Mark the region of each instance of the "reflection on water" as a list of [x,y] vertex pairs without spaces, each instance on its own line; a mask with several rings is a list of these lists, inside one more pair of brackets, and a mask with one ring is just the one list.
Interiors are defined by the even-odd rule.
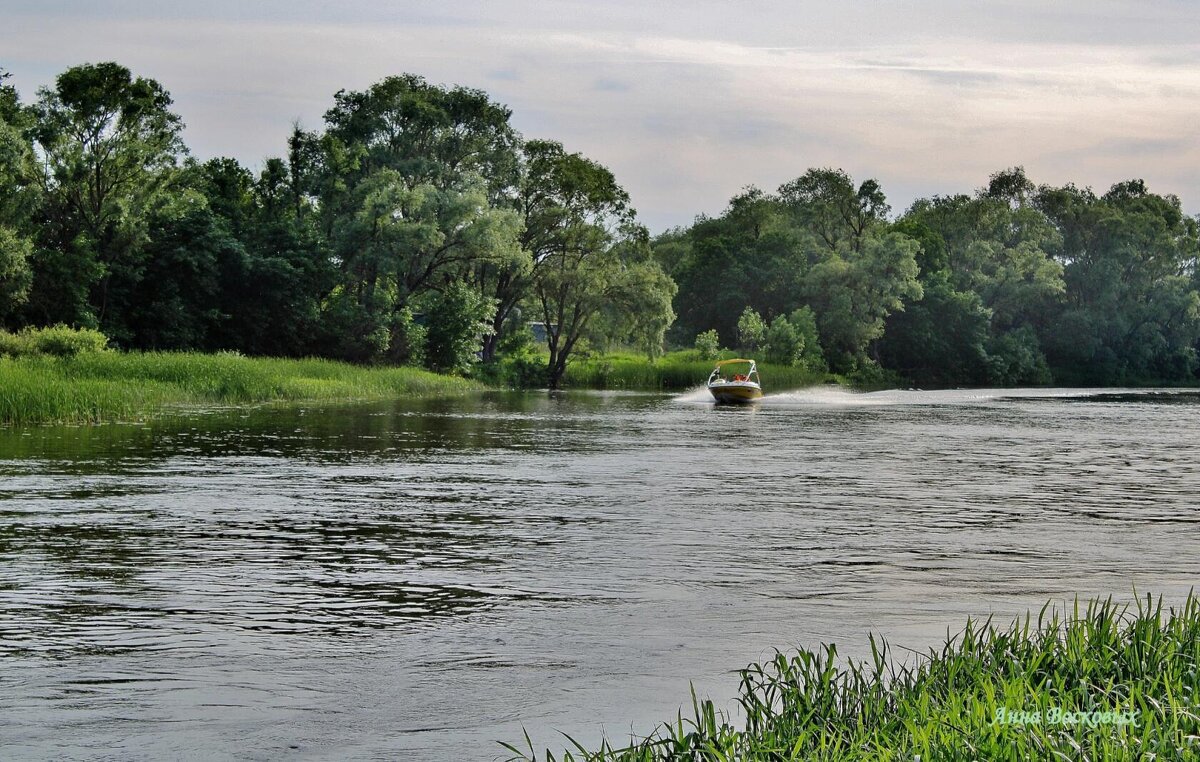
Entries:
[[1180,598],[1197,578],[1200,400],[1194,393],[1031,390],[853,393],[827,388],[769,396],[754,408],[713,407],[703,389],[682,395],[493,393],[466,400],[185,413],[150,424],[0,429],[0,757],[33,758],[194,756],[271,759],[283,754],[356,758],[490,759],[525,726],[543,744],[561,745],[560,729],[586,742],[672,716],[694,680],[699,691],[726,699],[736,683],[729,671],[781,648],[837,640],[845,653],[860,653],[868,631],[883,632],[900,645],[921,648],[972,615],[1010,616],[1053,597],[1153,591]]

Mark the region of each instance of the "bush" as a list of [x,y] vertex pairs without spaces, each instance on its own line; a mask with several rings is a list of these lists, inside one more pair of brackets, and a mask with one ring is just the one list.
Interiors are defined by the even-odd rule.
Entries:
[[19,357],[33,355],[46,355],[58,357],[72,357],[82,353],[105,351],[108,347],[108,338],[101,332],[91,329],[75,329],[62,325],[43,328],[25,328],[18,335],[0,330],[0,356]]
[[798,364],[810,370],[825,373],[828,369],[820,342],[815,314],[810,307],[804,306],[792,312],[788,317],[788,322],[797,333],[802,342]]
[[34,352],[60,357],[72,357],[81,353],[104,351],[108,346],[108,338],[99,331],[91,329],[73,329],[63,325],[57,325],[52,327],[37,329],[28,328],[22,331],[22,335],[27,337]]
[[392,322],[391,331],[386,357],[390,364],[421,366],[425,363],[428,332],[426,326],[417,323],[411,309],[405,308],[397,313]]
[[1001,386],[1011,386],[1023,384],[1042,385],[1051,383],[1051,375],[1036,335],[1031,327],[1024,326],[994,338],[988,344],[988,376],[991,383]]
[[715,360],[718,356],[720,351],[719,342],[719,335],[715,329],[711,329],[697,335],[695,339],[695,349],[701,359],[706,360]]
[[320,356],[356,363],[367,363],[376,362],[383,358],[392,339],[391,326],[385,324],[377,312],[359,304],[348,294],[340,291],[333,293],[324,307],[321,319],[321,333],[316,344]]
[[496,309],[495,300],[484,297],[477,291],[463,283],[456,283],[447,287],[429,301],[427,311],[426,363],[430,369],[445,373],[467,373],[475,361],[481,338],[492,331],[491,321]]
[[32,353],[29,343],[23,336],[0,330],[0,356],[18,357],[30,354]]
[[505,355],[481,367],[472,375],[491,385],[520,389],[543,388],[547,385],[547,355],[532,352],[526,352],[514,355]]
[[766,359],[770,362],[789,366],[797,364],[804,348],[804,338],[791,324],[785,317],[781,316],[772,321],[766,335]]
[[739,347],[748,350],[755,350],[764,342],[766,331],[766,325],[760,315],[748,305],[738,319],[737,328]]

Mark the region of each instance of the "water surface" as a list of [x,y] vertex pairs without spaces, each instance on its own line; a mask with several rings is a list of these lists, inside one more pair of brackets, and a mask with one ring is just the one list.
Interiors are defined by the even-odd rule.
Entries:
[[974,391],[853,393],[820,389],[773,396],[753,408],[714,407],[704,395],[494,393],[447,401],[187,412],[148,424],[0,429],[0,758],[494,759],[527,728],[539,744],[562,747],[561,731],[592,744],[604,733],[617,738],[674,716],[690,687],[724,701],[734,694],[735,669],[780,649],[837,641],[843,653],[863,654],[868,632],[882,632],[896,645],[923,650],[972,615],[1008,618],[1052,599],[1150,591],[1178,601],[1200,572],[1200,398],[1185,392]]

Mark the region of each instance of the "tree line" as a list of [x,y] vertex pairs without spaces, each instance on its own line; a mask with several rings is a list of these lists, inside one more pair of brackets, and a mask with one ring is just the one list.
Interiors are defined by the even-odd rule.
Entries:
[[[668,337],[677,341],[710,329],[731,343],[761,342],[780,320],[810,353],[818,341],[822,351],[808,362],[825,362],[836,371],[871,374],[883,369],[916,383],[932,385],[1180,383],[1195,382],[1200,331],[1200,242],[1197,220],[1185,214],[1177,197],[1152,194],[1140,179],[1118,183],[1102,196],[1085,187],[1034,185],[1020,167],[997,172],[977,193],[919,199],[893,221],[884,194],[873,179],[857,184],[842,170],[813,169],[770,194],[751,187],[733,198],[720,217],[698,219],[691,227],[668,232],[656,240],[655,254],[679,286],[674,306],[679,316]],[[796,338],[781,342],[795,358]]]
[[330,357],[358,362],[415,363],[445,372],[464,372],[478,356],[493,362],[504,343],[519,352],[528,322],[545,323],[549,355],[544,381],[557,386],[570,355],[586,340],[660,347],[672,314],[673,284],[653,257],[649,237],[610,171],[553,141],[523,139],[511,125],[511,112],[477,89],[437,87],[414,75],[390,77],[361,92],[338,91],[319,131],[294,130],[281,156],[269,159],[257,175],[230,157],[200,162],[190,156],[181,138],[183,124],[163,86],[112,62],[72,67],[25,105],[10,85],[0,92],[0,320],[8,327],[61,324],[101,329],[120,348],[230,350],[259,355]]
[[[639,223],[627,194],[607,168],[550,140],[525,139],[512,127],[510,110],[478,89],[434,85],[415,75],[389,77],[364,90],[337,92],[319,130],[297,129],[257,173],[227,157],[198,162],[182,142],[183,123],[164,87],[113,62],[72,67],[25,104],[0,70],[0,324],[8,328],[62,324],[100,329],[121,348],[231,350],[257,355],[329,357],[363,363],[420,364],[445,373],[516,368],[521,381],[558,386],[571,357],[589,348],[630,347],[654,356],[666,347],[699,347],[709,354],[722,344],[764,351],[771,359],[868,377],[891,373],[923,385],[1195,381],[1200,322],[1197,225],[1175,197],[1152,194],[1140,180],[1120,183],[1103,195],[1073,186],[1036,186],[1020,168],[1001,171],[975,194],[920,199],[895,219],[877,181],[855,182],[841,170],[813,169],[769,194],[752,186],[733,198],[724,213],[654,237]],[[528,324],[541,323],[546,346],[534,348]]]

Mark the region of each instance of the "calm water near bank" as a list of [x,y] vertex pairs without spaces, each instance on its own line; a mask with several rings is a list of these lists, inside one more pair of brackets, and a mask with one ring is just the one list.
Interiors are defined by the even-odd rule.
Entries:
[[694,682],[699,693],[728,699],[737,681],[732,671],[779,648],[836,640],[845,654],[863,654],[868,631],[917,650],[933,644],[971,615],[1010,617],[1053,598],[1152,591],[1179,600],[1200,576],[1200,396],[1188,392],[978,391],[852,393],[820,389],[770,397],[755,408],[714,408],[701,392],[675,396],[631,393],[495,393],[443,401],[193,412],[146,424],[0,429],[0,758],[489,759],[505,755],[495,740],[517,741],[524,725],[539,744],[562,748],[561,730],[589,744],[672,718]]

